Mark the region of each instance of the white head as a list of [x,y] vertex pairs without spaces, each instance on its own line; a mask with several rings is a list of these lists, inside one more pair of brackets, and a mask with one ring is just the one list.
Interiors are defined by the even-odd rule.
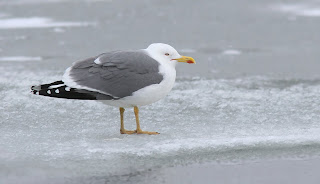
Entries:
[[194,59],[191,57],[186,56],[182,56],[171,46],[167,44],[161,43],[154,43],[150,45],[149,45],[147,49],[145,49],[151,57],[160,62],[161,62],[167,63],[173,66],[175,66],[177,62],[194,63],[195,63]]

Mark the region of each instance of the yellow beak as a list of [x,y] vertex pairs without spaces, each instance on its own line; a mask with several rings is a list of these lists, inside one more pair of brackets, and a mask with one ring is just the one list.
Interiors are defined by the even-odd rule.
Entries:
[[171,60],[175,60],[179,62],[183,62],[191,64],[195,64],[196,63],[194,59],[191,57],[185,56],[180,57],[182,58],[173,59]]

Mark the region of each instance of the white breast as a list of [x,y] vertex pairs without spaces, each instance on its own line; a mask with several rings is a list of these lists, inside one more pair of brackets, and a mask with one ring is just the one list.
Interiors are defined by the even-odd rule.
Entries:
[[133,93],[132,96],[125,97],[121,99],[117,100],[110,100],[102,101],[105,103],[112,106],[121,107],[126,107],[141,106],[150,104],[155,102],[165,97],[171,90],[174,84],[176,76],[176,72],[175,68],[170,65],[161,64],[159,67],[159,73],[163,74],[163,79],[161,83],[157,84],[154,84],[143,88]]

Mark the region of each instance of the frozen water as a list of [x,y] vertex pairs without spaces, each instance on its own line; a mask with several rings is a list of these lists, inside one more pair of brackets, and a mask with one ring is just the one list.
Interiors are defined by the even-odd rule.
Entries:
[[[193,78],[187,77],[179,78],[172,92],[163,100],[152,105],[141,108],[141,121],[142,129],[161,132],[159,136],[139,135],[120,135],[119,114],[118,109],[106,106],[100,102],[56,99],[29,94],[30,85],[52,81],[62,77],[46,71],[36,72],[21,71],[18,66],[18,72],[1,70],[0,89],[1,102],[0,107],[0,114],[2,118],[0,122],[0,162],[3,170],[0,175],[0,179],[5,178],[14,179],[19,175],[19,181],[33,182],[33,176],[37,176],[37,182],[41,183],[41,177],[45,180],[52,178],[55,182],[61,180],[70,180],[74,182],[84,179],[102,178],[145,171],[150,168],[168,166],[175,164],[213,160],[217,161],[246,159],[273,158],[277,156],[285,157],[308,156],[319,156],[320,126],[320,80],[279,79],[264,77],[247,77],[232,79]],[[128,109],[125,113],[125,125],[127,129],[134,129],[134,118],[132,109]]]

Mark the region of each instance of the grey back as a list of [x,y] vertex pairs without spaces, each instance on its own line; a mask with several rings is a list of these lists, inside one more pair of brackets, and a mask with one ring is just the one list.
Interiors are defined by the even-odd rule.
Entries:
[[[106,94],[111,95],[115,99],[121,98],[132,95],[132,93],[140,89],[153,84],[159,84],[163,80],[163,76],[159,72],[159,63],[142,51],[115,51],[111,52],[105,53],[95,57],[89,58],[85,60],[74,63],[69,74],[75,82],[80,85],[101,91]],[[97,64],[93,61],[98,58],[99,58],[101,64]]]

